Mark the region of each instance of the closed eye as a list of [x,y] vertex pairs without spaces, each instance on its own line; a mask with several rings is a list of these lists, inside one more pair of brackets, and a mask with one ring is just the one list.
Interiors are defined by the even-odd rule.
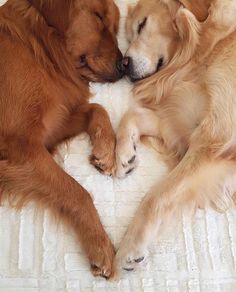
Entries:
[[103,16],[97,12],[95,14],[97,17],[98,18],[103,22]]
[[139,24],[138,29],[138,34],[140,34],[144,28],[147,22],[147,17],[145,17],[143,21]]
[[159,71],[163,65],[164,63],[164,57],[161,57],[158,62],[157,67],[157,71]]

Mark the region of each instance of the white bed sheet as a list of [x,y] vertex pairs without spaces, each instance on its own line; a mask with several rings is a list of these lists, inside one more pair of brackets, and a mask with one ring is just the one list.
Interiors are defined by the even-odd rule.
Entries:
[[[217,291],[232,292],[236,291],[236,209],[231,210],[225,214],[218,214],[212,211],[198,211],[196,215],[192,221],[183,217],[180,223],[172,233],[156,241],[151,249],[147,260],[140,270],[132,273],[124,273],[121,280],[117,283],[111,283],[101,279],[96,279],[91,276],[86,259],[72,231],[68,231],[63,225],[53,222],[50,218],[48,211],[37,211],[33,204],[18,213],[8,207],[0,207],[0,292],[52,291],[85,292],[90,291],[155,292],[169,291],[174,292],[197,291],[210,292]],[[96,206],[101,216],[101,221],[117,247],[141,199],[152,184],[162,178],[166,172],[165,165],[160,161],[155,153],[141,145],[137,148],[141,159],[139,168],[130,176],[123,180],[108,178],[101,175],[89,165],[88,158],[91,148],[87,136],[83,135],[75,139],[68,149],[62,149],[63,165],[66,171],[74,177],[93,195]],[[115,129],[131,100],[130,94],[131,86],[127,81],[123,80],[115,84],[100,85],[95,83],[91,88],[96,94],[92,101],[101,103],[108,111]],[[125,52],[126,46],[124,31],[124,22],[128,4],[132,4],[136,1],[117,0],[121,13],[121,27],[119,39],[121,49]]]

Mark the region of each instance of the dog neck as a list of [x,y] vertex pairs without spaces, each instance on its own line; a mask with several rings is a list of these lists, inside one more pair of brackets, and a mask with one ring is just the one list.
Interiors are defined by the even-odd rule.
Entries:
[[54,0],[29,0],[29,1],[39,12],[44,18],[48,25],[55,28],[56,30],[62,34],[64,34],[68,28],[69,24],[70,16],[72,9],[72,0],[62,0],[58,1]]

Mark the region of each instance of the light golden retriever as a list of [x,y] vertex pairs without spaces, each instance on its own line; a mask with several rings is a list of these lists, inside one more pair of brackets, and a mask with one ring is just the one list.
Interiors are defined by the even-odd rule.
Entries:
[[130,45],[123,63],[131,80],[140,81],[135,84],[134,92],[136,103],[128,112],[122,120],[117,136],[117,176],[123,177],[131,172],[137,164],[136,145],[139,141],[141,136],[148,136],[155,137],[155,146],[164,151],[170,165],[171,171],[163,181],[152,188],[145,197],[137,211],[119,248],[115,262],[116,269],[134,270],[139,263],[143,261],[147,249],[152,240],[176,220],[176,216],[186,210],[191,213],[199,207],[203,208],[212,207],[219,211],[224,211],[234,204],[234,194],[236,190],[236,36],[236,1],[226,0],[200,0],[196,1],[184,0],[180,1],[168,0],[141,0],[134,9],[130,9],[127,24],[127,33]]

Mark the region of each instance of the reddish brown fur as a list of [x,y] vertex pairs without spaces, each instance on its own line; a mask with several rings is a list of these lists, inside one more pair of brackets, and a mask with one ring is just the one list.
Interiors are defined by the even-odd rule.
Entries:
[[[94,1],[72,0],[57,1],[49,0],[35,0],[31,1],[21,0],[9,0],[0,10],[0,155],[0,189],[2,194],[14,196],[19,207],[32,200],[51,208],[54,213],[72,226],[75,230],[89,259],[94,274],[109,277],[111,273],[111,265],[114,254],[114,249],[100,222],[99,217],[89,194],[72,178],[63,171],[54,161],[50,154],[55,150],[58,144],[85,131],[90,135],[93,146],[93,154],[90,161],[98,168],[105,173],[112,173],[114,165],[114,155],[115,139],[109,118],[105,110],[101,106],[94,104],[88,104],[89,92],[86,80],[107,81],[114,81],[122,76],[116,67],[116,62],[122,58],[117,46],[115,35],[117,31],[119,15],[117,8],[111,0]],[[87,61],[90,69],[83,66],[77,66],[79,56],[87,54]],[[90,19],[89,24],[84,21],[83,13]],[[98,18],[94,13],[101,13],[103,21]],[[86,36],[89,29],[90,35]]]

